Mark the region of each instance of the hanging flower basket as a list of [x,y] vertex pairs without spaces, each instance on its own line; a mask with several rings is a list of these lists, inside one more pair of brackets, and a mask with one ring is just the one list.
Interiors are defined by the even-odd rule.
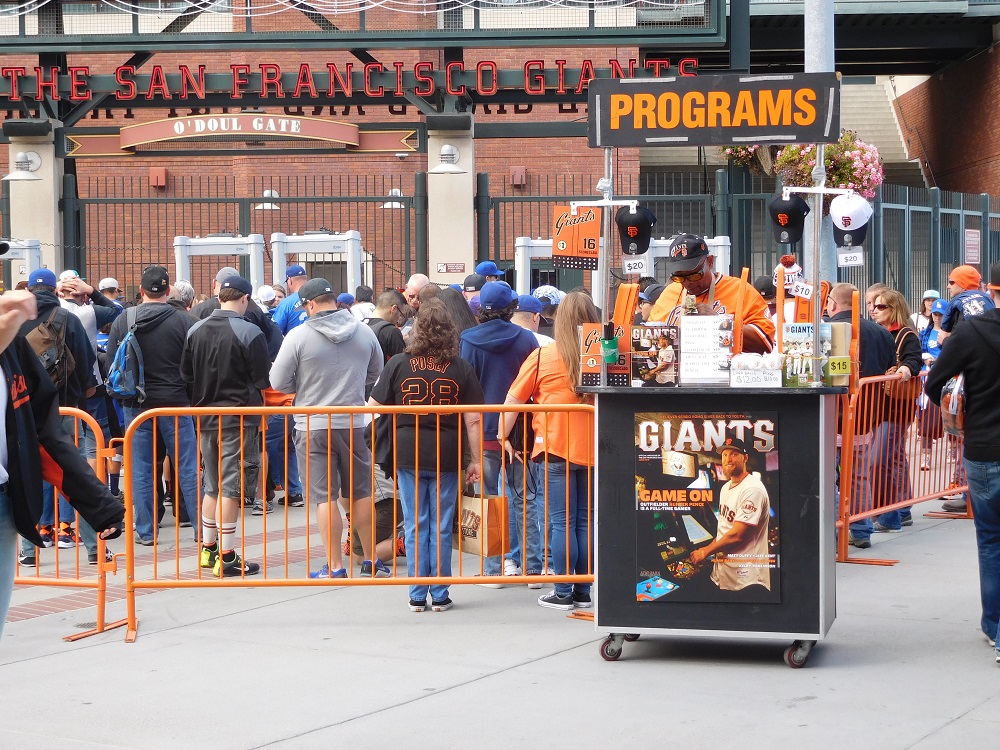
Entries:
[[759,176],[774,176],[774,160],[777,154],[777,147],[753,144],[754,145],[742,145],[723,147],[719,147],[719,154],[734,164],[747,167],[752,174]]
[[[884,180],[882,160],[876,146],[860,140],[854,131],[844,130],[837,142],[824,146],[824,161],[827,174],[826,187],[852,189],[866,199],[874,199],[877,188]],[[781,149],[775,162],[775,171],[782,179],[784,185],[795,187],[808,187],[813,185],[812,171],[816,163],[816,145],[791,144]],[[827,196],[824,202],[824,213],[828,213],[828,205],[833,196]]]

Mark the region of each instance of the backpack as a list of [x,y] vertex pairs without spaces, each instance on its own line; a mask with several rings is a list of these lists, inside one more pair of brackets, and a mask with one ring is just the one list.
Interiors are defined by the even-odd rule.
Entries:
[[38,357],[59,392],[64,390],[75,367],[76,362],[66,343],[66,330],[69,323],[68,317],[70,313],[57,306],[43,322],[27,333],[25,337]]
[[145,399],[143,356],[135,335],[138,307],[132,307],[126,311],[127,332],[120,342],[111,364],[106,382],[106,390],[109,395],[119,400],[132,401],[141,404]]

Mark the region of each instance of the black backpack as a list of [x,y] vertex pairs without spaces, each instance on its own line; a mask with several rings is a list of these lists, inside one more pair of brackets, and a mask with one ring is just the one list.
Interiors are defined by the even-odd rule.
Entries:
[[38,357],[58,391],[64,391],[70,376],[74,372],[76,362],[66,343],[66,337],[70,313],[58,306],[52,310],[47,318],[26,334],[26,339]]

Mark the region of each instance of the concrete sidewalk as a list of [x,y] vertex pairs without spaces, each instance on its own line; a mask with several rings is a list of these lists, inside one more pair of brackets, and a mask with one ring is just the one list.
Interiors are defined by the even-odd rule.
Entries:
[[[165,591],[138,598],[140,631],[135,644],[125,645],[121,629],[70,644],[60,639],[94,619],[92,608],[8,623],[0,649],[0,749],[50,748],[356,748],[632,748],[765,746],[770,748],[993,748],[1000,738],[1000,667],[979,629],[978,575],[972,521],[921,518],[936,502],[915,508],[915,525],[899,534],[876,534],[869,556],[902,560],[894,567],[838,564],[838,617],[828,638],[815,647],[806,668],[792,671],[781,661],[786,642],[649,637],[627,644],[620,662],[603,662],[593,625],[535,605],[538,593],[523,586],[494,590],[471,586],[452,587],[455,609],[445,613],[409,613],[405,587]],[[109,619],[124,617],[124,601],[109,604]]]

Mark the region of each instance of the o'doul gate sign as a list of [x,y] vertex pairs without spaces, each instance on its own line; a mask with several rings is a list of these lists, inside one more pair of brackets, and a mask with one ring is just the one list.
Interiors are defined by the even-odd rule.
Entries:
[[840,77],[838,73],[761,74],[732,74],[650,79],[595,79],[589,83],[589,110],[588,135],[590,147],[717,146],[751,143],[770,144],[835,142],[840,134]]

